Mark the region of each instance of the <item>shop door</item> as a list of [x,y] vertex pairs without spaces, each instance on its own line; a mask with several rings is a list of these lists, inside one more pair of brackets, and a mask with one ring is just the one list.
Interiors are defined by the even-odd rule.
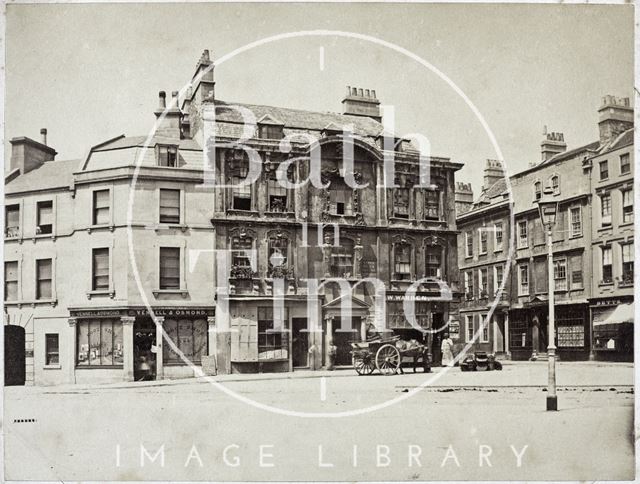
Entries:
[[134,328],[134,377],[135,381],[152,380],[156,379],[156,353],[151,350],[155,348],[156,338],[156,328],[155,324],[150,317],[141,317],[135,319]]
[[361,321],[361,317],[353,317],[345,322],[344,326],[344,330],[341,330],[340,318],[335,318],[333,324],[333,341],[335,346],[337,347],[335,364],[339,366],[352,366],[351,349],[352,351],[351,343],[354,342],[359,341],[359,336]]
[[309,332],[305,331],[307,328],[307,318],[292,318],[292,361],[294,367],[308,367],[308,361],[309,337]]

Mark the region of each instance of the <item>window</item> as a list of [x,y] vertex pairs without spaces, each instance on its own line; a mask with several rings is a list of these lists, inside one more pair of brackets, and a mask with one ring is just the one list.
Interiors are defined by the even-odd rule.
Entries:
[[481,268],[478,273],[479,275],[479,292],[480,290],[479,298],[484,298],[488,296],[488,268]]
[[49,366],[54,365],[60,365],[59,354],[59,334],[45,334],[45,365]]
[[474,330],[473,315],[467,315],[465,316],[466,322],[466,341],[469,342],[473,341],[474,336],[475,332]]
[[38,235],[43,234],[52,234],[53,224],[53,205],[52,201],[42,201],[37,203],[37,225],[36,232]]
[[474,279],[472,270],[464,273],[465,287],[465,299],[469,300],[473,299],[474,295]]
[[289,239],[282,237],[271,237],[268,241],[268,257],[269,275],[271,276],[275,268],[281,268],[276,270],[277,272],[287,268],[288,256],[288,251]]
[[353,275],[354,241],[346,238],[340,238],[340,244],[332,247],[330,266],[330,272],[333,277],[343,277],[348,278]]
[[608,179],[609,174],[608,173],[608,162],[609,161],[606,160],[599,162],[599,172],[600,180],[604,180]]
[[93,225],[106,225],[110,223],[110,191],[106,189],[104,190],[97,190],[93,192],[93,217],[92,221]]
[[395,217],[406,219],[410,218],[409,217],[410,191],[408,188],[396,188],[394,191],[394,208],[393,212]]
[[542,195],[542,183],[538,181],[534,183],[534,199],[537,200],[541,199]]
[[425,250],[426,266],[426,277],[442,278],[442,256],[443,250],[441,246],[437,245],[428,245]]
[[92,254],[92,291],[107,291],[109,288],[109,248],[101,248],[99,249],[93,249]]
[[412,246],[406,243],[401,243],[395,245],[395,280],[411,280],[411,258]]
[[621,244],[622,254],[622,279],[623,283],[633,283],[634,265],[634,253],[633,244]]
[[609,192],[604,194],[600,195],[601,209],[601,226],[611,226],[611,196]]
[[482,314],[481,316],[480,314],[480,324],[482,325],[481,340],[482,343],[488,343],[489,341],[489,321],[487,321],[487,316],[486,314]]
[[439,220],[441,217],[440,198],[441,194],[440,191],[434,190],[427,190],[425,193],[425,218],[430,219]]
[[252,210],[252,203],[251,184],[247,183],[248,169],[248,163],[243,163],[236,171],[232,177],[232,208],[235,210],[241,210],[248,211]]
[[480,243],[480,254],[485,254],[487,253],[487,249],[488,235],[486,227],[482,227],[478,229],[479,233]]
[[251,261],[250,257],[253,246],[253,239],[246,237],[234,237],[231,244],[232,254],[232,266],[235,268],[250,270],[251,268]]
[[160,247],[160,290],[167,290],[180,289],[180,248]]
[[52,259],[41,259],[36,261],[36,300],[45,299],[52,299]]
[[623,223],[629,223],[634,221],[633,215],[634,211],[633,206],[633,191],[634,190],[631,189],[622,191],[623,205]]
[[168,339],[170,339],[185,357],[190,361],[197,364],[201,362],[202,356],[206,356],[208,351],[207,343],[208,329],[207,321],[202,319],[183,319],[179,320],[169,319],[165,319],[163,326],[164,331],[166,332],[167,338],[163,338],[163,362],[168,365],[185,365],[180,353],[174,351],[169,343]]
[[622,175],[631,173],[630,172],[630,156],[627,152],[626,154],[622,154],[620,157],[620,174]]
[[7,205],[5,209],[5,237],[7,238],[18,237],[20,234],[20,206],[17,204],[13,205]]
[[571,284],[571,289],[583,289],[583,274],[582,269],[583,265],[582,260],[582,254],[579,255],[575,255],[570,258]]
[[612,250],[611,246],[604,246],[601,248],[602,256],[602,282],[607,283],[612,282]]
[[529,295],[529,268],[527,264],[519,265],[518,272],[518,295]]
[[77,322],[77,366],[123,366],[123,341],[122,324],[119,319],[84,320]]
[[518,248],[524,248],[528,246],[528,238],[527,221],[518,221]]
[[501,265],[498,265],[494,266],[494,293],[497,295],[500,290],[501,285],[502,285],[504,273],[504,267]]
[[159,222],[161,223],[176,224],[180,224],[180,205],[181,191],[174,189],[160,189]]
[[466,246],[465,253],[466,257],[472,257],[473,255],[473,232],[470,231],[465,233],[465,248]]
[[4,290],[4,301],[18,301],[19,270],[18,261],[6,261],[4,267],[4,279],[5,283]]
[[353,190],[345,185],[345,184],[341,182],[334,188],[330,189],[330,195],[329,193],[331,213],[338,215],[345,215],[349,216],[353,214]]
[[571,235],[573,237],[581,236],[582,234],[581,208],[579,207],[573,207],[569,209],[569,215]]
[[277,125],[271,125],[263,124],[259,126],[259,138],[266,139],[282,139],[283,135],[283,126]]
[[555,175],[551,177],[550,182],[554,194],[558,194],[560,193],[559,182],[559,177],[556,175]]
[[502,222],[499,222],[494,224],[494,251],[498,251],[502,250],[503,246],[503,226]]
[[289,345],[288,338],[288,315],[286,309],[280,316],[280,321],[274,322],[274,310],[272,306],[269,307],[258,307],[258,360],[284,359],[288,359],[288,349]]
[[567,262],[566,259],[554,260],[554,273],[555,291],[563,291],[567,290]]
[[275,212],[284,212],[288,211],[287,202],[287,189],[281,185],[275,177],[268,179],[267,185],[269,205],[268,211]]
[[167,167],[177,167],[178,153],[178,147],[175,145],[157,145],[157,160],[158,166]]

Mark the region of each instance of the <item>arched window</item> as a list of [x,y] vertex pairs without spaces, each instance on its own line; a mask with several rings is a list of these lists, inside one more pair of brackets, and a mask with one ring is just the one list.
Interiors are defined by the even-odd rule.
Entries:
[[534,196],[535,200],[537,200],[541,199],[542,195],[542,185],[540,181],[536,181],[534,185]]
[[282,277],[286,278],[292,275],[289,262],[289,239],[283,236],[271,236],[268,240],[268,275],[271,277]]
[[402,242],[395,245],[394,262],[394,280],[410,280],[412,277],[412,246],[408,243]]
[[348,278],[353,276],[354,260],[354,241],[351,239],[341,237],[339,245],[334,245],[331,252],[330,270],[332,277],[341,277]]
[[559,176],[555,175],[551,177],[551,187],[553,191],[554,194],[558,194],[560,192],[559,185]]

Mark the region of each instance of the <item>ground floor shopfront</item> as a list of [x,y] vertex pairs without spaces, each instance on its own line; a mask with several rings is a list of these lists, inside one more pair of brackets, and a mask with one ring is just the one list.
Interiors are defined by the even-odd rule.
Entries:
[[611,297],[594,299],[590,301],[590,308],[593,324],[593,351],[596,359],[610,361],[633,361],[634,319],[634,305],[632,296],[625,297]]

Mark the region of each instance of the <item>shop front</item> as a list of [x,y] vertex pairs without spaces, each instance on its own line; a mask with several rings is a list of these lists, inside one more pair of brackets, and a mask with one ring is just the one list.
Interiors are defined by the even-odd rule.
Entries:
[[599,360],[633,362],[634,316],[634,302],[629,300],[610,299],[598,301],[591,306],[593,325],[593,346],[595,358]]

